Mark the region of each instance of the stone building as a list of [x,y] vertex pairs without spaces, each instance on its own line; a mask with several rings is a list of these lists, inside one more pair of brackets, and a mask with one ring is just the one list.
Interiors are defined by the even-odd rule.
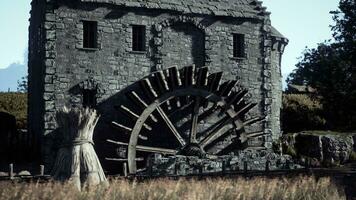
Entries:
[[259,0],[100,0],[32,0],[32,6],[29,33],[29,131],[40,138],[45,161],[49,163],[54,130],[56,129],[55,110],[65,105],[72,106],[97,106],[104,118],[112,108],[112,98],[125,88],[150,73],[173,65],[182,66],[194,64],[198,67],[207,66],[213,71],[224,71],[224,77],[230,79],[240,79],[242,85],[249,90],[252,99],[259,104],[253,112],[267,116],[267,121],[262,124],[264,131],[272,134],[264,139],[264,145],[270,149],[272,141],[280,136],[280,115],[282,88],[281,77],[281,57],[288,40],[271,25],[270,14]]

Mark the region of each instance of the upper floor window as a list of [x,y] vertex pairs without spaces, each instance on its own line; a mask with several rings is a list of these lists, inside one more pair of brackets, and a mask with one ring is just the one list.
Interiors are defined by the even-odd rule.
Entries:
[[245,56],[245,44],[244,46],[245,40],[245,36],[242,34],[233,34],[233,57],[238,58],[246,57]]
[[95,21],[83,21],[83,48],[97,48],[97,22]]
[[132,50],[135,51],[145,51],[146,47],[145,44],[146,30],[145,26],[139,25],[133,25],[132,28]]

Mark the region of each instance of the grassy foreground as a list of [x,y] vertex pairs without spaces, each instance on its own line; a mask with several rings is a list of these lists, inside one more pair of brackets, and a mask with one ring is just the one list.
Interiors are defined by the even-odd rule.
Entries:
[[198,181],[196,180],[186,180],[182,179],[177,181],[165,179],[141,182],[122,180],[112,180],[109,187],[105,188],[100,187],[89,189],[79,192],[70,184],[48,183],[43,184],[37,183],[28,184],[24,183],[18,183],[16,184],[0,182],[0,199],[49,199],[53,200],[72,199],[123,199],[128,200],[151,199],[165,199],[169,200],[180,199],[204,200],[243,199],[274,199],[278,200],[287,199],[328,199],[332,200],[345,199],[345,197],[328,178],[319,179],[319,181],[315,181],[315,179],[307,177],[289,179],[274,179],[256,178],[247,180],[245,179],[215,179]]

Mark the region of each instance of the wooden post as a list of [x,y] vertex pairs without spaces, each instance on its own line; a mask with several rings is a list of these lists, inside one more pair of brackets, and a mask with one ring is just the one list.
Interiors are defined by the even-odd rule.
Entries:
[[44,176],[44,165],[40,165],[40,176]]
[[268,160],[266,160],[266,162],[265,171],[268,172],[270,171],[269,167],[270,169],[270,161]]
[[286,160],[286,168],[289,169],[290,169],[290,165],[289,160]]
[[222,165],[222,173],[225,174],[226,172],[226,162],[227,161],[223,160]]
[[10,179],[13,179],[14,177],[13,164],[9,164],[9,174],[8,174]]
[[199,174],[202,175],[203,173],[203,166],[201,166],[203,165],[199,166]]
[[178,167],[179,167],[177,162],[175,162],[174,173],[174,175],[178,175]]
[[248,164],[247,161],[244,161],[244,174],[247,175],[248,168]]
[[124,177],[127,177],[128,175],[127,164],[125,161],[123,164],[123,171]]
[[148,173],[149,177],[152,177],[153,171],[153,162],[152,157],[149,157],[148,160]]

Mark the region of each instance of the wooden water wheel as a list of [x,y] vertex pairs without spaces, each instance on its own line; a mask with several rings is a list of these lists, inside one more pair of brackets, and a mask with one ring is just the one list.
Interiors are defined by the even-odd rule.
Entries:
[[154,153],[173,155],[199,156],[199,157],[224,155],[234,150],[246,148],[246,142],[251,138],[261,137],[266,134],[262,131],[246,133],[244,127],[262,121],[265,117],[258,116],[246,118],[246,114],[258,104],[247,101],[246,96],[248,92],[239,86],[239,81],[233,80],[222,82],[222,72],[209,74],[208,67],[197,68],[193,66],[181,68],[173,67],[153,73],[139,82],[139,87],[128,92],[126,96],[130,99],[132,105],[118,105],[116,108],[126,115],[131,122],[132,128],[113,120],[112,125],[117,128],[120,133],[128,134],[126,141],[107,140],[110,144],[118,145],[120,158],[107,158],[107,160],[119,161],[128,163],[129,174],[135,174],[139,171],[138,167],[144,168],[148,157]]

